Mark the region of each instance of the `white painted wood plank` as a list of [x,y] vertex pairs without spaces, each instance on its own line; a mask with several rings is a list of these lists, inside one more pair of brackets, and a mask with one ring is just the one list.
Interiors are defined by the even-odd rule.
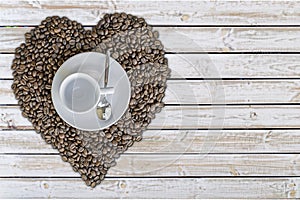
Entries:
[[0,94],[1,98],[0,100],[0,104],[9,104],[10,101],[12,103],[10,104],[15,104],[19,102],[15,99],[15,96],[11,88],[11,86],[13,82],[12,80],[0,80]]
[[168,54],[167,56],[171,70],[171,77],[174,78],[283,78],[281,77],[290,78],[300,78],[300,58],[299,54],[228,54]]
[[58,0],[52,1],[16,1],[2,0],[0,7],[2,11],[1,16],[0,25],[34,25],[39,24],[42,19],[48,16],[55,15],[65,16],[82,23],[92,25],[97,23],[102,17],[104,13],[121,12],[126,12],[143,17],[151,24],[202,25],[226,25],[230,24],[241,25],[248,25],[281,24],[279,25],[299,24],[300,19],[299,2],[295,1],[216,1],[153,1],[140,1],[136,0],[114,1],[99,0],[79,1],[81,0],[65,1]]
[[78,178],[69,178],[65,179],[59,178],[37,178],[33,179],[27,178],[22,179],[10,178],[2,178],[0,181],[0,194],[2,198],[136,198],[140,199],[147,198],[261,198],[299,198],[299,186],[300,182],[299,178],[249,178],[245,179],[241,178],[185,178],[181,179],[175,178],[113,178],[109,178],[103,181],[100,185],[93,189],[87,187],[83,181]]
[[[300,27],[283,27],[279,28],[259,27],[243,27],[239,28],[221,27],[220,28],[210,27],[156,27],[155,30],[159,31],[160,35],[159,39],[161,40],[164,45],[166,51],[173,52],[258,52],[296,52],[300,51]],[[0,30],[0,52],[13,52],[15,48],[19,46],[24,40],[24,34],[32,28],[20,27],[9,28],[3,27]]]
[[300,28],[295,27],[281,28],[267,28],[263,27],[251,28],[247,27],[239,28],[210,28],[188,27],[161,27],[156,29],[160,34],[160,38],[165,47],[165,51],[176,52],[252,52],[292,52],[299,51],[300,37]]
[[[300,99],[300,80],[294,80],[167,80],[167,88],[164,100],[165,104],[252,104],[267,103],[271,104],[282,103],[299,103]],[[11,88],[12,80],[0,80],[0,104],[17,104],[18,102],[15,97]]]
[[[143,139],[141,142],[137,142],[125,152],[129,154],[136,153],[179,153],[197,153],[201,154],[212,153],[228,153],[232,154],[247,153],[300,153],[300,130],[219,130],[209,130],[211,131],[203,130],[148,130],[143,133]],[[58,154],[57,150],[52,149],[52,147],[44,142],[40,135],[33,131],[12,131],[0,131],[0,153],[16,154],[20,153],[24,154],[29,153],[45,154],[52,153]]]
[[[169,67],[171,70],[171,78],[216,78],[214,79],[223,78],[300,78],[300,58],[299,54],[226,54],[167,54],[166,56],[169,62]],[[12,78],[12,72],[10,68],[14,55],[12,54],[0,54],[0,78]]]
[[58,151],[54,149],[41,138],[41,136],[34,131],[0,131],[0,153],[58,153]]
[[166,95],[163,101],[168,104],[238,104],[267,103],[271,104],[282,103],[296,103],[300,101],[300,81],[296,80],[199,80],[201,81],[193,80],[169,80],[167,83]]
[[242,129],[255,128],[299,128],[300,106],[276,106],[272,105],[268,106],[253,106],[248,106],[193,106],[166,106],[157,116],[152,122],[148,128],[179,128],[183,129],[188,128],[229,128],[227,129],[234,128]]
[[[252,105],[248,106],[173,106],[165,106],[160,113],[157,114],[155,119],[149,124],[149,129],[172,129],[176,128],[183,129],[205,129],[218,128],[216,129],[224,128],[228,129],[237,128],[241,129],[276,128],[299,128],[300,109],[299,105]],[[0,106],[0,129],[33,129],[29,121],[21,115],[21,112],[18,106]]]
[[[117,161],[117,165],[109,169],[107,177],[165,177],[172,177],[176,176],[180,177],[195,176],[208,177],[228,176],[295,176],[299,175],[300,166],[299,162],[300,158],[299,154],[279,154],[275,155],[269,154],[243,155],[183,155],[179,154],[165,155],[156,154],[152,155],[122,155]],[[80,177],[79,174],[73,171],[69,163],[62,161],[60,155],[0,155],[0,177]]]
[[12,72],[11,67],[12,61],[14,57],[14,55],[12,54],[0,54],[0,78],[12,78]]

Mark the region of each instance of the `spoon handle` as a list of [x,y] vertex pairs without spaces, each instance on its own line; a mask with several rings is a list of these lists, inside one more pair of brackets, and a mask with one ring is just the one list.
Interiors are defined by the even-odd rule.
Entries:
[[106,88],[108,83],[109,70],[110,64],[109,59],[110,55],[110,51],[108,49],[106,53],[105,67],[105,71],[104,84],[104,88]]

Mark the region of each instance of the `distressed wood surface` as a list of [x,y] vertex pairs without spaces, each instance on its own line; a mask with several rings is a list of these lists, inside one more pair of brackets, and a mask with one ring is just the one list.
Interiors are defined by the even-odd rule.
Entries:
[[11,67],[12,61],[14,58],[14,54],[0,54],[0,79],[2,78],[3,80],[3,78],[7,79],[9,78],[13,78],[12,73]]
[[[0,175],[0,198],[180,198],[300,198],[299,164],[300,144],[300,108],[299,104],[300,50],[300,2],[294,1],[150,1],[127,0],[123,1],[108,0],[68,1],[15,1],[3,0],[0,4]],[[168,83],[168,89],[164,100],[168,104],[156,118],[145,133],[142,142],[136,143],[120,158],[117,166],[109,171],[108,178],[100,185],[94,189],[88,188],[67,163],[62,162],[57,152],[44,142],[26,119],[22,117],[19,107],[6,105],[17,103],[10,88],[12,77],[10,67],[13,57],[14,49],[24,41],[24,33],[40,23],[47,16],[55,15],[66,16],[83,24],[88,29],[99,21],[104,13],[119,12],[123,11],[143,17],[158,30],[166,51],[172,73]],[[196,130],[199,129],[223,129],[227,130]],[[227,105],[210,106],[214,103]],[[190,77],[194,80],[183,80]]]
[[[178,154],[166,155],[132,155],[122,155],[117,161],[117,165],[110,169],[106,177],[172,177],[176,176],[181,177],[197,176],[199,177],[238,176],[299,176],[300,164],[300,154],[267,155],[263,154],[247,155],[187,155]],[[70,164],[62,161],[60,155],[0,155],[0,177],[61,177],[80,177],[80,175],[72,170]]]
[[[270,104],[283,103],[299,103],[300,99],[300,79],[291,79],[289,80],[168,80],[167,85],[166,94],[163,101],[167,104],[255,104],[266,103]],[[15,98],[15,96],[11,88],[12,80],[0,80],[0,96],[1,94],[0,104],[17,104],[18,102]]]
[[[171,70],[171,78],[193,78],[212,79],[229,78],[233,79],[248,78],[300,78],[300,58],[299,54],[167,54],[166,56],[169,62],[169,66]],[[0,79],[2,78],[8,79],[12,78],[12,72],[10,68],[14,55],[12,54],[0,54]]]
[[[132,154],[136,153],[141,154],[164,154],[175,153],[179,154],[188,153],[192,153],[205,154],[209,153],[214,154],[232,154],[279,153],[293,153],[300,154],[300,130],[148,130],[143,133],[143,141],[136,143],[126,151],[126,154]],[[39,134],[32,130],[24,131],[8,130],[6,131],[0,131],[0,154],[58,154],[57,150],[53,149],[50,145],[46,144]]]
[[[277,178],[272,178],[185,178],[109,178],[102,182],[102,184],[93,189],[86,187],[82,180],[78,178],[24,178],[20,179],[16,178],[0,178],[0,197],[5,198],[83,198],[172,198],[257,198],[261,199],[268,198],[280,198],[284,199],[289,198],[300,198],[299,190],[300,178]],[[17,187],[18,192],[15,191]]]
[[[159,31],[159,39],[163,42],[166,52],[300,52],[300,46],[295,44],[300,43],[300,27],[283,27],[279,28],[269,27],[221,27],[217,28],[213,27],[156,27],[155,30]],[[22,27],[0,27],[0,52],[10,53],[24,41],[24,34],[32,28]]]
[[[219,129],[223,128],[230,129],[238,129],[281,128],[300,128],[299,122],[300,114],[300,105],[241,105],[239,106],[165,106],[160,113],[158,113],[149,126],[149,129],[207,129],[212,129],[214,128]],[[21,115],[21,112],[18,106],[0,106],[0,129],[32,129],[31,123]]]
[[300,3],[296,1],[250,1],[252,2],[244,1],[180,1],[142,1],[134,0],[117,1],[95,0],[81,1],[77,0],[65,2],[60,0],[50,1],[16,1],[2,0],[0,6],[2,10],[0,25],[35,25],[39,23],[42,18],[53,15],[66,16],[87,25],[92,25],[98,22],[102,17],[104,13],[121,12],[125,12],[144,17],[149,24],[168,25],[236,25],[298,25],[300,20],[300,12],[298,8]]

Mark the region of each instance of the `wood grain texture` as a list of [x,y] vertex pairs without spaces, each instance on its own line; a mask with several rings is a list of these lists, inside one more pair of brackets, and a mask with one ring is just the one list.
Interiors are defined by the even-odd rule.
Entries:
[[184,129],[188,128],[192,129],[223,128],[229,129],[234,128],[242,129],[261,128],[299,128],[300,106],[294,106],[290,105],[284,106],[260,106],[248,106],[184,106],[180,107],[176,106],[168,106],[163,109],[152,122],[148,128],[175,128]]
[[[300,105],[254,105],[244,106],[239,106],[165,106],[162,110],[150,124],[148,129],[216,129],[224,128],[229,129],[237,128],[241,129],[278,128],[300,128],[299,124],[300,112]],[[32,129],[31,123],[21,115],[21,112],[18,106],[0,106],[0,129]]]
[[[270,104],[283,103],[299,103],[300,99],[300,80],[198,80],[167,80],[167,86],[166,93],[163,101],[167,104],[255,104],[266,103]],[[13,81],[9,80],[0,80],[0,96],[1,94],[0,104],[16,104],[18,103],[12,90],[11,85]]]
[[[15,1],[3,0],[0,4],[0,175],[0,198],[193,198],[300,198],[299,160],[300,148],[300,108],[299,104],[300,50],[300,2],[296,1],[165,1],[109,0],[67,1]],[[106,180],[94,189],[88,188],[67,163],[62,162],[57,152],[44,142],[39,134],[35,133],[29,121],[22,116],[19,107],[3,105],[17,103],[10,88],[12,75],[10,70],[14,49],[24,41],[24,33],[40,23],[45,17],[53,15],[66,16],[83,24],[89,28],[97,23],[103,14],[123,11],[143,17],[158,30],[166,51],[172,73],[164,101],[168,104],[156,118],[145,133],[142,141],[133,145],[119,160],[118,165],[110,170]],[[212,103],[235,104],[223,106],[208,106]],[[213,128],[230,130],[196,130]],[[199,80],[173,80],[190,78]],[[226,95],[222,99],[221,91]],[[176,106],[172,104],[190,104]],[[221,80],[222,78],[235,80]]]
[[[151,155],[133,155],[122,155],[117,161],[117,165],[110,169],[106,177],[172,177],[176,176],[181,177],[197,176],[199,177],[238,176],[298,176],[300,168],[300,154],[268,155],[261,154],[249,155],[185,155],[177,154],[167,155],[161,155],[157,154]],[[80,175],[72,170],[70,164],[62,161],[60,155],[0,155],[0,177],[80,177]]]
[[214,79],[223,78],[300,78],[300,58],[299,54],[168,54],[167,56],[171,70],[171,78],[216,78]]
[[65,2],[60,0],[50,1],[16,1],[12,2],[8,0],[2,0],[0,7],[2,11],[1,16],[0,25],[35,25],[39,23],[42,18],[53,15],[66,16],[87,25],[92,25],[98,22],[102,17],[104,13],[121,12],[126,12],[143,17],[151,24],[168,25],[226,25],[230,24],[235,25],[290,25],[299,24],[300,18],[300,12],[297,8],[300,6],[300,2],[272,1],[215,1],[152,1],[142,1],[133,0],[117,1],[95,0],[81,1],[77,0]]
[[[132,154],[137,153],[141,154],[146,153],[155,154],[166,153],[176,153],[180,154],[185,153],[194,153],[205,154],[209,153],[216,154],[220,153],[235,154],[247,153],[251,154],[260,153],[300,153],[300,130],[218,130],[148,130],[143,133],[143,139],[141,142],[137,142],[125,152],[128,154]],[[7,131],[0,131],[0,154],[58,154],[57,150],[53,149],[50,145],[46,144],[39,134],[31,130],[25,131],[16,131],[11,130]]]
[[14,54],[0,54],[0,79],[2,78],[3,80],[3,78],[7,79],[8,78],[13,78],[12,76],[12,72],[11,67],[12,61],[14,57]]
[[[205,79],[211,78],[215,79],[226,78],[240,79],[243,78],[300,78],[300,58],[299,54],[225,54],[167,54],[166,56],[169,62],[169,67],[171,70],[171,78],[200,78]],[[12,54],[0,54],[0,79],[6,78],[4,79],[12,78],[12,72],[10,68],[14,55]]]
[[[223,27],[218,28],[212,27],[156,27],[155,30],[159,31],[159,38],[162,42],[166,51],[171,52],[249,52],[300,52],[300,27],[283,27],[279,28],[269,27],[243,27],[239,28]],[[10,53],[24,41],[24,34],[32,28],[22,27],[16,27],[12,28],[8,27],[0,27],[0,52]]]
[[[107,178],[100,185],[93,189],[86,187],[84,182],[78,178],[25,178],[21,179],[13,178],[0,178],[0,197],[5,198],[83,198],[170,198],[257,198],[261,199],[268,198],[276,199],[299,198],[300,194],[299,188],[300,182],[299,178],[212,178],[146,178]],[[18,192],[15,191],[17,187]]]

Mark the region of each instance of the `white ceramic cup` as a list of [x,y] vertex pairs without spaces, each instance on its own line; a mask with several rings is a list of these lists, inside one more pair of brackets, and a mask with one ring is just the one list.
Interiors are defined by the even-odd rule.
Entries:
[[88,75],[83,73],[73,73],[65,78],[60,85],[59,94],[63,104],[67,109],[74,113],[82,113],[89,112],[90,110],[95,108],[99,100],[100,96],[100,89],[99,85],[95,79]]

